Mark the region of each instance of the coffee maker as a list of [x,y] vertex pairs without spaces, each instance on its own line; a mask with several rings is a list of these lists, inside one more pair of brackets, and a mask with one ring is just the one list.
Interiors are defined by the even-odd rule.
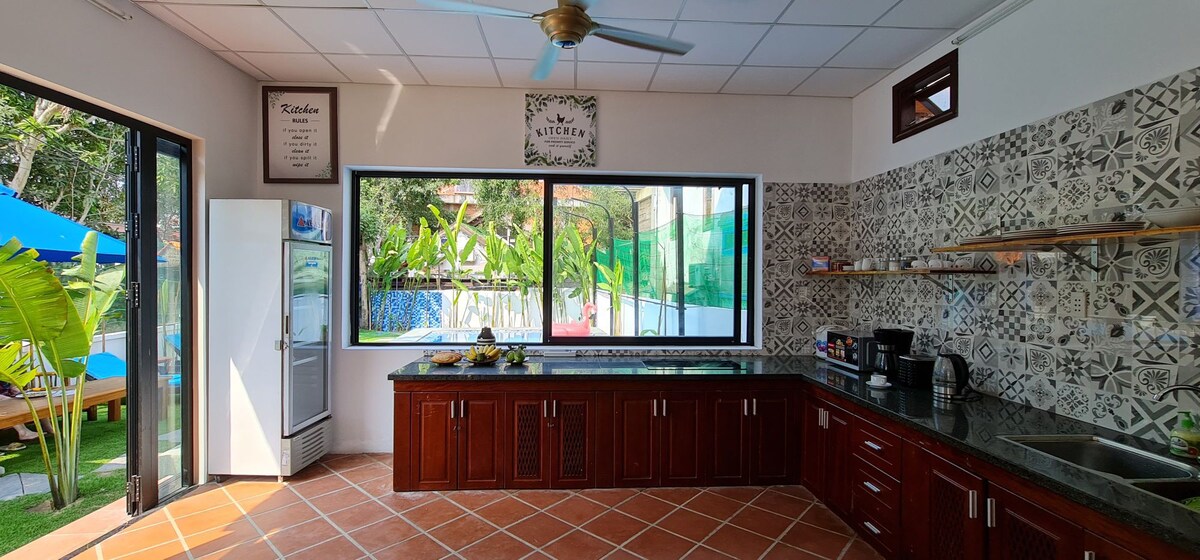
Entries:
[[874,357],[872,361],[872,365],[875,372],[887,376],[890,382],[897,373],[897,358],[910,353],[915,332],[905,329],[890,329],[882,328],[873,330]]

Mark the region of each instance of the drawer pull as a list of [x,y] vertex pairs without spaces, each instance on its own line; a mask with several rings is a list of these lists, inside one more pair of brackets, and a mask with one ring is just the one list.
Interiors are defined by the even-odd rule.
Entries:
[[868,521],[864,521],[863,524],[872,534],[876,535],[880,535],[882,532],[875,525]]
[[1097,556],[1096,552],[1088,550],[1089,551],[1085,551],[1083,556],[1084,560],[1097,560]]
[[882,447],[874,442],[869,440],[865,440],[864,443],[867,447],[877,452],[882,451]]
[[881,493],[881,489],[869,481],[864,481],[862,485],[876,494]]

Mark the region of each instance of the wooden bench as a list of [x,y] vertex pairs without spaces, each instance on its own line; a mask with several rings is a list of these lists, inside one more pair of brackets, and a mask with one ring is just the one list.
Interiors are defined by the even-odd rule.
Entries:
[[[127,395],[126,377],[115,377],[85,382],[83,408],[89,411],[89,420],[95,420],[94,407],[100,404],[108,403],[107,419],[111,422],[121,420],[121,411],[120,402]],[[11,399],[0,399],[0,429],[9,428],[34,421],[24,400],[20,397]],[[32,399],[40,418],[46,418],[49,407],[44,396],[39,396]],[[61,412],[60,397],[56,395],[53,399],[56,412]],[[73,402],[74,394],[66,397],[68,407]]]

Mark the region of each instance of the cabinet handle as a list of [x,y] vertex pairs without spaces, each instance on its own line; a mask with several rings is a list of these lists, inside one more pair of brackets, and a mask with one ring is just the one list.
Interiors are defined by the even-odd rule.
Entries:
[[547,400],[543,400],[543,418],[549,417],[548,416],[548,402]]
[[977,490],[969,490],[968,495],[968,519],[978,519],[977,502]]
[[864,445],[873,450],[877,452],[882,451],[882,447],[874,442],[869,440],[864,440]]
[[881,489],[869,481],[864,481],[863,484],[866,488],[877,494],[881,493]]
[[752,415],[757,416],[757,399],[753,397],[752,402]]
[[664,398],[662,401],[662,416],[667,416],[667,399]]
[[868,521],[863,521],[863,525],[875,535],[880,535],[881,532],[875,525]]
[[457,404],[453,401],[454,400],[450,401],[450,419],[454,419],[456,418],[455,409],[455,404]]
[[460,400],[459,405],[459,417],[461,418],[465,418],[466,414],[465,401],[466,403],[465,398],[464,400]]
[[986,501],[986,513],[987,517],[986,522],[986,526],[990,528],[996,528],[996,511],[995,513],[996,502],[994,498],[988,498]]
[[657,418],[658,414],[658,400],[653,398],[652,403],[652,416]]
[[1092,551],[1088,550],[1090,551],[1085,551],[1083,555],[1084,560],[1097,560],[1097,556],[1096,552]]
[[551,405],[552,415],[553,418],[557,418],[557,400],[553,400]]
[[829,426],[829,413],[826,409],[821,409],[822,419],[822,427],[828,430]]
[[743,399],[743,415],[745,416],[749,416],[749,408],[748,399]]

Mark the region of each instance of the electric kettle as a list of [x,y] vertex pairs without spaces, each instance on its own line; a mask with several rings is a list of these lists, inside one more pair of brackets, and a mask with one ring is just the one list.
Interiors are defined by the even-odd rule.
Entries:
[[964,396],[968,389],[970,372],[968,363],[964,357],[957,354],[939,353],[934,366],[932,378],[933,395],[935,399],[954,399]]

